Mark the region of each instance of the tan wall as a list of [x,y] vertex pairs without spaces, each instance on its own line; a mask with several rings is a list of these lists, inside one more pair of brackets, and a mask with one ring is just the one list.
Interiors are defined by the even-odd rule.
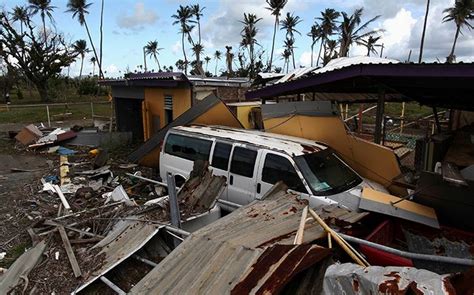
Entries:
[[324,143],[336,150],[351,167],[364,177],[377,182],[385,186],[393,193],[402,195],[407,191],[391,185],[391,180],[402,173],[397,160],[393,151],[385,147],[367,141],[348,134],[343,123],[339,117],[320,117],[302,116],[298,115],[293,117],[275,118],[264,120],[265,131],[269,132],[300,137],[306,138]]
[[160,129],[165,126],[165,121],[164,98],[167,94],[173,96],[173,120],[186,111],[191,107],[191,88],[145,88],[145,97],[143,107],[143,113],[144,139],[146,140],[150,138],[152,134],[159,130],[153,130],[153,116],[159,116],[160,120]]

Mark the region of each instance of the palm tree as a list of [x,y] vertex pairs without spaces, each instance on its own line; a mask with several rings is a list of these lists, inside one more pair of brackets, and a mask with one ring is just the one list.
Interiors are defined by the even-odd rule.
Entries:
[[281,56],[284,61],[283,72],[285,69],[285,65],[286,67],[286,73],[288,73],[289,64],[289,60],[292,54],[290,50],[286,49],[284,49],[284,50],[281,55]]
[[159,48],[158,45],[158,41],[154,40],[156,41],[149,41],[147,45],[145,47],[145,51],[146,55],[148,55],[154,58],[158,66],[158,70],[161,71],[161,67],[158,59],[159,51],[163,50],[163,48]]
[[323,66],[324,66],[332,59],[337,58],[337,54],[336,50],[337,44],[336,40],[327,40],[325,44],[325,50],[323,60]]
[[370,56],[370,52],[371,53],[377,54],[378,53],[375,47],[379,47],[383,46],[375,43],[381,39],[381,36],[376,37],[372,36],[370,36],[366,39],[364,39],[356,41],[357,44],[363,46],[367,48],[367,56]]
[[26,7],[22,6],[15,6],[13,9],[12,18],[13,22],[19,21],[20,23],[20,30],[22,36],[23,34],[23,24],[26,23],[26,22],[28,18],[28,11]]
[[172,15],[172,16],[175,20],[172,25],[180,24],[180,30],[182,37],[182,49],[184,58],[185,72],[187,75],[187,66],[188,62],[186,54],[186,52],[184,44],[185,37],[187,34],[189,42],[193,40],[192,39],[190,33],[193,27],[189,25],[189,24],[193,22],[191,19],[192,15],[193,16],[191,8],[188,6],[184,6],[180,5],[178,10],[177,10],[176,14]]
[[226,50],[226,56],[227,72],[227,76],[229,77],[233,74],[232,63],[234,58],[234,54],[231,52],[232,48],[232,46],[225,46]]
[[455,57],[454,53],[457,40],[462,27],[465,26],[470,30],[474,27],[468,22],[474,19],[474,0],[456,0],[454,6],[446,9],[442,12],[446,13],[443,19],[443,22],[452,21],[456,24],[456,31],[454,40],[452,48],[447,60],[448,63],[451,63],[455,61]]
[[205,74],[202,68],[202,64],[200,60],[200,56],[201,54],[204,50],[204,46],[200,44],[195,44],[192,49],[194,54],[196,58],[196,67],[195,67],[197,71],[200,75],[204,75]]
[[323,37],[322,32],[322,30],[319,24],[317,23],[316,23],[311,26],[311,29],[307,36],[311,37],[312,41],[311,46],[311,67],[313,67],[313,65],[314,45]]
[[215,64],[215,74],[213,75],[217,76],[217,71],[218,61],[221,60],[222,52],[218,50],[216,50],[214,54]]
[[350,46],[355,42],[357,42],[363,39],[378,33],[381,30],[373,30],[363,33],[361,32],[368,27],[369,24],[381,17],[378,15],[361,25],[361,17],[363,13],[363,7],[355,10],[353,14],[350,16],[343,11],[342,14],[343,19],[339,27],[340,31],[340,44],[339,57],[347,57],[348,55]]
[[195,17],[198,25],[198,44],[201,44],[201,36],[200,19],[202,15],[203,17],[203,13],[202,13],[205,8],[206,7],[200,8],[200,4],[196,4],[191,6],[192,15]]
[[321,16],[316,19],[320,21],[321,25],[319,26],[321,27],[322,39],[318,56],[317,63],[316,67],[317,66],[319,65],[319,57],[320,59],[322,49],[324,45],[329,39],[330,36],[334,35],[337,30],[337,27],[336,22],[340,15],[340,13],[331,8],[327,8],[324,12],[321,12]]
[[211,57],[207,56],[204,58],[204,59],[206,63],[206,72],[208,72],[208,65],[211,60]]
[[99,69],[99,78],[103,76],[101,60],[99,59],[93,42],[91,36],[86,20],[85,15],[89,13],[87,9],[93,4],[91,3],[87,3],[87,0],[69,0],[67,5],[68,9],[66,12],[72,13],[72,18],[77,17],[80,25],[85,26],[87,34],[93,50],[94,55],[96,59]]
[[175,64],[178,70],[184,71],[185,69],[185,62],[183,60],[179,59]]
[[274,30],[273,32],[272,47],[268,69],[271,71],[273,57],[274,49],[275,42],[276,32],[278,28],[279,21],[279,17],[281,13],[281,11],[287,3],[288,0],[266,0],[266,3],[270,6],[265,8],[269,10],[270,10],[271,14],[275,16]]
[[[296,29],[296,25],[300,23],[302,21],[299,16],[293,16],[295,15],[288,12],[285,19],[284,19],[280,22],[281,28],[281,30],[286,30],[286,35],[287,39],[293,39],[293,44],[294,42],[294,33],[298,33],[300,35],[302,34],[297,30]],[[295,60],[293,48],[291,53],[292,57],[293,66],[294,70],[296,68],[295,64]]]
[[[290,52],[290,56],[293,56],[294,52],[294,47],[295,49],[294,42],[295,44],[295,39],[290,37],[287,37],[284,42],[285,51],[286,50]],[[288,70],[288,67],[287,68]]]
[[258,31],[256,24],[263,18],[259,18],[254,14],[250,14],[244,13],[244,20],[239,22],[244,23],[244,27],[241,32],[242,39],[241,43],[241,47],[247,47],[249,52],[250,64],[250,76],[253,77],[255,73],[254,68],[255,70],[255,57],[254,50],[255,44],[259,44],[255,38]]
[[104,4],[104,0],[101,0],[101,4],[100,21],[100,42],[99,47],[100,45],[99,52],[99,58],[100,64],[104,64],[102,63],[103,53],[103,22]]
[[93,69],[92,76],[95,76],[95,66],[97,61],[95,57],[93,56],[92,56],[89,61],[93,64]]
[[430,3],[430,0],[427,0],[427,4],[425,12],[424,23],[423,27],[421,40],[420,47],[420,51],[419,56],[418,63],[421,63],[422,60],[424,43],[426,29],[428,16]]
[[86,40],[80,39],[81,40],[77,40],[73,45],[73,48],[76,54],[81,56],[81,63],[79,79],[81,79],[82,75],[83,66],[84,58],[86,53],[90,52],[90,51],[87,47],[87,45]]
[[32,14],[36,14],[39,12],[41,17],[43,26],[43,30],[45,41],[47,40],[47,34],[46,32],[45,19],[47,15],[51,22],[52,20],[53,22],[52,12],[56,7],[51,5],[51,0],[28,0],[29,2],[29,7],[28,7],[31,11]]

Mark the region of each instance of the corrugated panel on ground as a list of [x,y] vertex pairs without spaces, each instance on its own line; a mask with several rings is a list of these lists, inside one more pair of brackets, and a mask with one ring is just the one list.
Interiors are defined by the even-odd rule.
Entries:
[[[132,294],[166,294],[209,293],[222,294],[229,293],[253,268],[262,267],[257,262],[266,250],[278,244],[292,245],[279,251],[279,255],[274,256],[271,264],[272,268],[263,272],[263,276],[256,281],[247,285],[247,291],[265,289],[270,288],[266,283],[275,280],[272,288],[282,287],[285,280],[275,279],[284,277],[288,279],[303,268],[298,262],[294,268],[283,275],[278,273],[279,267],[288,257],[293,258],[312,257],[313,263],[319,256],[314,254],[318,252],[322,257],[325,249],[315,246],[292,246],[293,242],[301,217],[301,213],[307,202],[298,199],[296,195],[283,192],[278,192],[262,201],[256,201],[242,208],[195,232],[140,281],[131,291]],[[325,236],[323,229],[313,223],[308,223],[304,232],[304,244]]]

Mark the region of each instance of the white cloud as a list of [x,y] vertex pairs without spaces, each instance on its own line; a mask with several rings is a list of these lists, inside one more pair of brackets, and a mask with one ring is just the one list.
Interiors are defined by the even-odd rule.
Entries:
[[180,41],[177,41],[172,45],[171,50],[173,54],[174,55],[176,56],[177,55],[181,52],[182,48],[181,43]]
[[143,29],[145,25],[152,25],[157,21],[158,17],[154,11],[149,8],[145,8],[145,6],[143,2],[136,3],[132,14],[125,13],[125,14],[117,18],[117,22],[118,26],[122,28],[134,30],[138,30]]
[[[299,61],[300,66],[309,67],[311,66],[311,51],[304,51],[300,56]],[[313,52],[313,66],[317,65],[316,64],[317,58],[317,52]]]
[[401,8],[393,18],[386,19],[383,23],[381,27],[385,30],[382,34],[382,42],[385,46],[384,55],[390,56],[390,57],[403,60],[408,57],[409,51],[409,42],[414,26],[418,22],[413,17],[411,12]]

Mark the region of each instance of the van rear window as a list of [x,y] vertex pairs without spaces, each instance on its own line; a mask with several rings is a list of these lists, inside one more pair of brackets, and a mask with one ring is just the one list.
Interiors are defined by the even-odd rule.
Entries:
[[197,138],[175,134],[169,134],[166,141],[165,148],[165,153],[186,159],[193,161],[198,160],[203,160],[208,161],[209,159],[210,149],[213,141]]
[[232,146],[232,145],[224,143],[218,142],[217,142],[214,149],[212,162],[212,166],[219,169],[226,170],[227,172],[228,166],[229,158]]

